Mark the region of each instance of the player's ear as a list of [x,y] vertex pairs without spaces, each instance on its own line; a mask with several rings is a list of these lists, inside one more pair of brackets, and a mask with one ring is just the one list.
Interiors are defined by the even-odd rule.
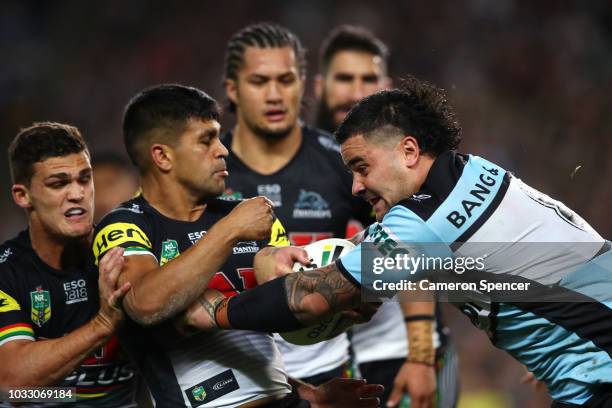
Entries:
[[403,158],[407,167],[413,167],[418,161],[420,151],[417,140],[413,136],[407,135],[400,140],[399,146]]
[[315,77],[314,84],[314,88],[315,96],[317,100],[321,100],[323,92],[322,93],[323,82],[323,78],[321,74],[317,74]]
[[29,189],[25,185],[21,184],[14,184],[11,189],[11,193],[14,201],[19,207],[26,209],[32,208],[32,207]]
[[232,103],[237,105],[237,83],[235,80],[231,79],[227,79],[224,81],[224,85],[227,97]]
[[168,172],[172,169],[173,165],[174,153],[171,147],[167,145],[163,144],[156,143],[151,146],[150,151],[151,159],[154,165],[158,168],[163,172]]

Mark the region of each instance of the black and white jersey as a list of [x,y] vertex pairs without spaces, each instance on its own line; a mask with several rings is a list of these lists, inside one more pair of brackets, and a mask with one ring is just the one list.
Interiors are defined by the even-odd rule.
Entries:
[[[291,391],[280,355],[270,334],[245,331],[219,331],[203,332],[187,338],[180,335],[169,321],[150,327],[143,327],[128,319],[125,329],[120,334],[120,338],[139,366],[154,397],[157,407],[231,407],[269,396],[287,394]],[[107,214],[96,229],[93,246],[96,263],[104,253],[113,247],[120,246],[125,248],[125,256],[141,255],[154,257],[160,265],[166,264],[194,245],[220,219],[228,214],[238,203],[215,199],[209,201],[203,214],[197,221],[187,222],[167,218],[150,205],[142,196],[138,196]],[[252,266],[255,253],[267,244],[276,245],[288,243],[283,229],[277,219],[273,227],[271,242],[259,241],[246,241],[238,242],[224,264],[209,283],[209,287],[222,291],[227,297],[256,286],[256,282]]]
[[[57,270],[46,264],[37,254],[32,247],[28,230],[24,230],[15,238],[5,242],[0,248],[0,347],[9,342],[17,340],[40,341],[62,337],[84,325],[95,316],[99,308],[97,276],[88,266],[88,261],[84,259],[62,270]],[[62,387],[76,387],[77,401],[75,405],[86,407],[116,407],[135,406],[135,371],[121,351],[116,337],[112,337],[108,342],[89,356],[66,378],[53,386]],[[54,406],[55,404],[38,404],[36,406]]]
[[[281,220],[287,231],[292,244],[302,246],[318,240],[335,237],[345,238],[349,220],[354,219],[366,225],[373,221],[371,217],[371,207],[362,199],[352,196],[351,191],[351,177],[341,159],[339,147],[329,134],[313,128],[302,126],[302,143],[294,157],[281,169],[271,175],[263,175],[250,168],[239,159],[231,150],[227,162],[229,176],[226,181],[226,191],[222,198],[229,200],[264,195],[273,202],[276,216]],[[299,378],[309,377],[335,369],[348,360],[348,338],[343,334],[331,340],[308,346],[297,346],[286,342],[279,335],[275,336],[289,375]],[[231,132],[224,136],[223,143],[230,149],[233,136]]]

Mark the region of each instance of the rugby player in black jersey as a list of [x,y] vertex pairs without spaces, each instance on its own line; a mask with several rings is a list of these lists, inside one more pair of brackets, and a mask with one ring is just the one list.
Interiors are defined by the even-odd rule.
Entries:
[[[9,148],[9,161],[13,184],[11,191],[14,201],[27,212],[28,228],[14,238],[0,245],[0,391],[20,387],[76,387],[75,404],[81,407],[121,407],[134,406],[134,371],[121,354],[114,332],[123,319],[119,301],[129,288],[127,281],[116,290],[117,271],[101,270],[100,279],[88,269],[92,229],[94,191],[89,152],[78,130],[68,125],[47,122],[36,124],[19,132]],[[122,258],[120,253],[109,254],[109,265],[121,266]],[[48,403],[41,403],[36,406],[56,406],[51,398]]]
[[296,382],[292,391],[279,354],[270,335],[249,331],[201,332],[186,337],[181,329],[182,313],[208,286],[230,296],[256,286],[258,278],[253,266],[260,257],[287,256],[286,265],[296,260],[307,261],[303,250],[288,247],[280,251],[260,250],[266,246],[288,243],[281,223],[274,219],[271,202],[263,196],[234,203],[217,198],[224,190],[228,171],[225,162],[228,152],[220,140],[219,113],[217,103],[200,90],[178,85],[161,85],[143,91],[131,100],[125,111],[123,123],[124,139],[128,154],[141,173],[142,193],[106,215],[96,229],[93,246],[95,260],[105,262],[104,254],[112,247],[124,247],[125,262],[119,280],[132,282],[132,289],[122,302],[130,317],[120,337],[142,370],[157,405],[167,407],[303,406],[305,397],[314,407],[336,402],[341,406],[376,406],[376,398],[359,398],[379,389],[356,381],[332,382],[317,388]]
[[[361,375],[370,381],[383,384],[386,388],[382,398],[384,405],[396,406],[405,392],[410,395],[410,408],[430,408],[436,399],[437,408],[448,408],[456,405],[458,388],[457,357],[434,302],[385,302],[371,321],[351,328],[351,344],[355,360]],[[319,73],[315,78],[315,92],[317,99],[317,126],[330,132],[335,131],[351,108],[363,98],[376,92],[390,87],[391,80],[388,74],[389,53],[386,45],[370,31],[362,27],[346,25],[333,29],[323,41],[319,53]],[[429,350],[424,360],[415,359],[415,350]]]
[[[303,124],[299,118],[306,73],[304,50],[298,38],[286,28],[272,24],[257,24],[244,28],[232,36],[227,45],[226,58],[225,86],[231,109],[236,115],[236,127],[224,136],[224,142],[229,149],[227,164],[229,172],[224,198],[229,199],[264,195],[274,203],[276,216],[281,220],[293,245],[305,245],[317,240],[334,237],[344,238],[350,219],[357,219],[367,225],[371,222],[371,208],[367,203],[350,193],[350,175],[343,166],[338,146],[329,134]],[[279,336],[275,336],[289,374],[312,384],[320,384],[332,378],[345,375],[348,357],[348,338],[344,333],[331,340],[308,346],[297,346],[286,342]]]

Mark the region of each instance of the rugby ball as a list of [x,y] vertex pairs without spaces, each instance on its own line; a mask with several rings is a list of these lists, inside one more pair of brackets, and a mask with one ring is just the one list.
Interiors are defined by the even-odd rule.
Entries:
[[[293,271],[297,272],[315,269],[330,264],[340,257],[351,251],[356,246],[351,242],[344,239],[331,238],[317,241],[302,248],[306,251],[312,265],[306,266],[296,262],[293,267]],[[309,345],[333,338],[343,332],[343,330],[338,330],[342,325],[344,316],[341,312],[323,320],[316,324],[309,327],[290,332],[278,333],[282,338],[290,343],[298,345]]]

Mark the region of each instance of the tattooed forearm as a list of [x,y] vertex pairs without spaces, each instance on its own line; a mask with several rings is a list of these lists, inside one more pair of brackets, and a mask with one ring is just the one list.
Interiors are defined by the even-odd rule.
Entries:
[[314,270],[290,274],[287,277],[285,283],[289,307],[300,322],[307,324],[314,322],[326,315],[356,307],[360,304],[360,294],[358,289],[343,276],[334,263]]

